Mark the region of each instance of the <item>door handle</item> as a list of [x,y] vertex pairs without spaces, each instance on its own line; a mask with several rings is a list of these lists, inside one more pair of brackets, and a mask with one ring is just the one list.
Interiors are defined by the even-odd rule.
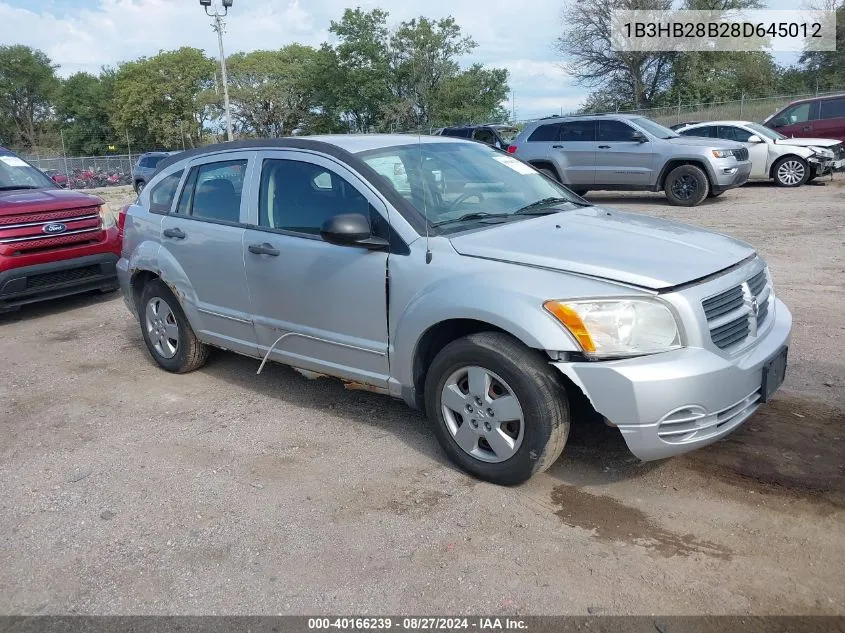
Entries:
[[557,149],[562,149],[565,147],[562,145],[552,145],[552,148]]
[[610,146],[608,145],[599,145],[598,148],[601,149],[610,149]]
[[163,230],[164,237],[178,239],[185,239],[186,235],[187,234],[178,228],[171,228]]
[[803,132],[806,132],[811,131],[811,127],[809,126],[804,126],[802,129]]
[[265,242],[261,244],[252,244],[247,247],[249,251],[254,254],[274,256],[279,256],[281,252],[270,244]]

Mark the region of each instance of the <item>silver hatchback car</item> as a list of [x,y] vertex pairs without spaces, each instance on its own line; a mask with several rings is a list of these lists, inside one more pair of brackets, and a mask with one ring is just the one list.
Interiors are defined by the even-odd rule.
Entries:
[[500,484],[516,484],[549,467],[562,452],[570,429],[570,402],[579,398],[620,431],[633,454],[645,460],[667,457],[715,442],[745,421],[782,384],[792,316],[775,294],[768,268],[750,245],[721,235],[659,219],[592,206],[523,162],[482,144],[443,137],[361,135],[236,142],[194,150],[166,159],[137,202],[120,215],[124,251],[117,267],[127,306],[137,317],[151,357],[165,370],[181,373],[201,368],[213,346],[260,359],[289,365],[308,376],[327,375],[405,400],[427,412],[436,436],[451,460],[473,475]]

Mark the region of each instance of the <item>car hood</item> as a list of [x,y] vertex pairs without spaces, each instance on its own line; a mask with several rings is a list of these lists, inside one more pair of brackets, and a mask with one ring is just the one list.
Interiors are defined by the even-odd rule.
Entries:
[[620,282],[654,290],[661,290],[702,278],[730,267],[754,254],[754,249],[744,242],[712,232],[657,218],[598,207],[586,207],[542,217],[496,225],[488,229],[449,237],[456,251],[463,255],[581,274]]
[[76,191],[61,189],[39,189],[35,190],[22,190],[0,191],[0,216],[7,215],[15,215],[38,212],[71,209],[96,206],[104,204],[103,200],[98,197]]
[[773,142],[778,145],[789,145],[806,147],[810,146],[825,147],[833,147],[842,143],[842,141],[834,139],[814,138],[787,138],[785,139],[777,139]]
[[709,147],[714,147],[720,149],[736,149],[744,147],[738,142],[721,139],[715,139],[696,137],[681,136],[676,138],[664,139],[662,140],[673,145],[680,146]]

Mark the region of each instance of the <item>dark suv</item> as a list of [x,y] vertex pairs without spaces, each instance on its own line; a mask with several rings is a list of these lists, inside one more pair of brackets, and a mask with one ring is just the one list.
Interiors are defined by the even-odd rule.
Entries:
[[845,94],[835,95],[805,99],[793,102],[779,111],[773,114],[763,121],[764,125],[779,132],[788,137],[813,137],[835,139],[845,142]]
[[448,127],[437,130],[434,134],[445,136],[475,140],[486,144],[501,150],[506,150],[510,142],[518,133],[518,129],[512,126],[501,124],[490,124],[488,125],[469,125]]
[[163,159],[178,152],[149,152],[141,154],[133,172],[133,183],[135,191],[140,194],[143,189],[152,177],[156,170],[159,162]]

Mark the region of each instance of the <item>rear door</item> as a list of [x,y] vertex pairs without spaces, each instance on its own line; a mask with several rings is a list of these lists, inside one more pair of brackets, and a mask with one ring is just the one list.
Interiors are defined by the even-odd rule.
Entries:
[[818,119],[812,123],[813,128],[813,132],[812,136],[822,138],[836,139],[845,142],[845,97],[838,97],[836,98],[824,99],[819,101],[819,115]]
[[576,185],[593,185],[596,181],[595,152],[595,121],[590,119],[561,122],[559,129],[558,140],[550,145],[565,184]]
[[652,143],[635,141],[631,138],[637,130],[626,122],[610,119],[600,119],[596,121],[595,183],[601,185],[644,187],[656,181],[654,152]]
[[176,262],[169,281],[192,318],[192,323],[203,339],[220,346],[252,355],[256,354],[256,339],[251,317],[251,307],[243,258],[243,243],[245,231],[242,220],[247,215],[248,174],[254,162],[255,152],[233,152],[220,156],[204,157],[191,162],[183,177],[181,194],[172,211],[163,218],[161,239],[162,251],[160,257],[171,258]]

